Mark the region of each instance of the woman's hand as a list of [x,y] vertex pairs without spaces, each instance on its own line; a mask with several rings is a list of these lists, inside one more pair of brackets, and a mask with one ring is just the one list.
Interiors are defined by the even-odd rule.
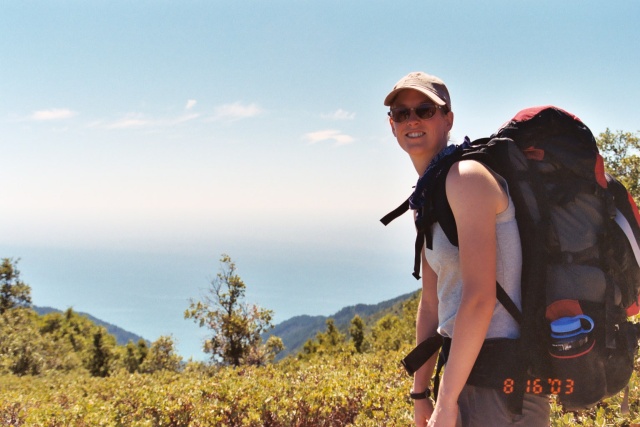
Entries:
[[459,411],[457,402],[448,403],[444,403],[443,400],[438,400],[432,415],[428,423],[428,427],[455,427],[456,425]]
[[426,427],[432,415],[434,408],[431,399],[427,398],[428,399],[422,399],[414,400],[414,420],[416,427]]

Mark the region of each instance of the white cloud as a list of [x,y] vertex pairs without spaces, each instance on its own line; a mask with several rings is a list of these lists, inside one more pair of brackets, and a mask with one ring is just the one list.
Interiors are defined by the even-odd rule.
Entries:
[[356,140],[350,136],[345,134],[338,130],[324,130],[322,131],[318,131],[305,134],[304,138],[309,141],[310,144],[313,144],[324,141],[335,141],[335,145],[345,145],[351,143]]
[[41,110],[33,112],[29,118],[33,120],[40,121],[57,120],[68,119],[77,115],[77,112],[67,109],[49,109],[47,110]]
[[192,109],[197,103],[197,101],[193,99],[189,99],[186,104],[185,109],[188,110]]
[[353,120],[355,117],[355,112],[348,112],[342,109],[340,109],[328,114],[322,114],[321,117],[325,119],[338,120]]
[[192,113],[190,114],[185,114],[177,118],[164,121],[160,122],[159,124],[171,125],[175,125],[189,121],[193,120],[201,116],[197,113]]
[[99,122],[95,123],[94,127],[103,127],[107,129],[130,129],[141,128],[158,127],[175,126],[196,119],[202,115],[195,113],[189,113],[173,118],[151,119],[146,117],[140,113],[130,113],[124,117],[104,126]]
[[247,118],[254,117],[262,113],[263,111],[257,104],[253,103],[248,105],[244,105],[239,102],[235,102],[237,103],[223,105],[216,108],[213,116],[210,120],[237,120]]
[[106,126],[107,129],[122,129],[139,128],[152,125],[155,123],[150,120],[146,119],[140,114],[132,113],[123,118],[116,121]]
[[90,122],[85,125],[86,128],[93,128],[98,129],[104,127],[103,122],[102,120],[95,120],[91,122]]

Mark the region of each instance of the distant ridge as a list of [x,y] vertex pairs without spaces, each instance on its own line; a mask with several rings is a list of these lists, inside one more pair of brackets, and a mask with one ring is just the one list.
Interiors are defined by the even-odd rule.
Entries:
[[326,319],[334,319],[335,325],[342,330],[346,329],[355,315],[358,315],[363,318],[370,317],[374,319],[381,317],[400,303],[410,298],[416,292],[411,292],[386,301],[371,305],[363,304],[359,304],[352,306],[348,306],[343,308],[333,315],[327,316],[311,316],[307,315],[295,316],[276,325],[269,333],[265,334],[265,339],[273,335],[281,338],[286,349],[278,355],[277,361],[291,354],[295,354],[300,351],[307,340],[314,338],[317,333],[326,330]]
[[[118,345],[126,345],[130,339],[133,343],[137,343],[141,339],[150,344],[150,342],[142,337],[119,327],[99,319],[89,314],[81,312],[78,312],[74,310],[74,312],[87,318],[97,325],[105,328],[110,334],[115,336]],[[63,313],[63,311],[61,310],[49,307],[32,306],[33,310],[37,312],[39,315],[43,315],[54,312],[57,313]]]

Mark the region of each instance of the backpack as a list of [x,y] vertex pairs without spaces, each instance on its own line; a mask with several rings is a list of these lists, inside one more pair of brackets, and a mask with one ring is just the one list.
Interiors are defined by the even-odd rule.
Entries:
[[[431,248],[431,227],[437,221],[450,242],[457,247],[458,241],[455,221],[446,197],[445,180],[450,167],[456,162],[468,159],[481,162],[505,179],[514,204],[522,248],[522,310],[518,308],[497,283],[497,298],[521,326],[516,355],[519,374],[500,379],[503,391],[516,397],[524,393],[555,394],[565,410],[586,409],[626,388],[623,405],[628,406],[628,383],[633,370],[640,328],[627,317],[638,313],[638,296],[640,288],[640,214],[630,194],[618,180],[604,172],[604,164],[591,131],[574,115],[556,107],[546,106],[522,110],[490,137],[449,146],[436,156],[416,184],[415,190],[408,200],[381,220],[386,225],[410,208],[416,211],[417,232],[413,276],[419,278],[422,245]],[[435,336],[418,345],[402,362],[411,376],[440,346],[443,339]],[[568,322],[581,329],[570,338],[562,337]],[[438,370],[444,364],[440,357]],[[504,356],[505,351],[493,352]]]

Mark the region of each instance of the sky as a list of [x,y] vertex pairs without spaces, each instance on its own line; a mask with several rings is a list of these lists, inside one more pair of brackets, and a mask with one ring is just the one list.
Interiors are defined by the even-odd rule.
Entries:
[[383,100],[396,82],[409,72],[421,70],[442,77],[450,90],[455,120],[451,134],[453,143],[490,135],[523,107],[552,104],[577,114],[597,136],[606,129],[639,132],[640,1],[429,1],[402,3],[378,0],[270,1],[13,1],[0,1],[0,257],[19,259],[19,268],[36,305],[86,312],[151,340],[171,334],[183,358],[204,359],[200,346],[208,332],[182,317],[190,298],[200,299],[219,269],[220,254],[229,253],[247,287],[246,301],[274,311],[276,324],[297,315],[331,315],[346,305],[378,303],[419,288],[412,276],[413,228],[409,215],[384,228],[378,220],[407,197],[417,176],[407,156],[398,147],[390,131]]

